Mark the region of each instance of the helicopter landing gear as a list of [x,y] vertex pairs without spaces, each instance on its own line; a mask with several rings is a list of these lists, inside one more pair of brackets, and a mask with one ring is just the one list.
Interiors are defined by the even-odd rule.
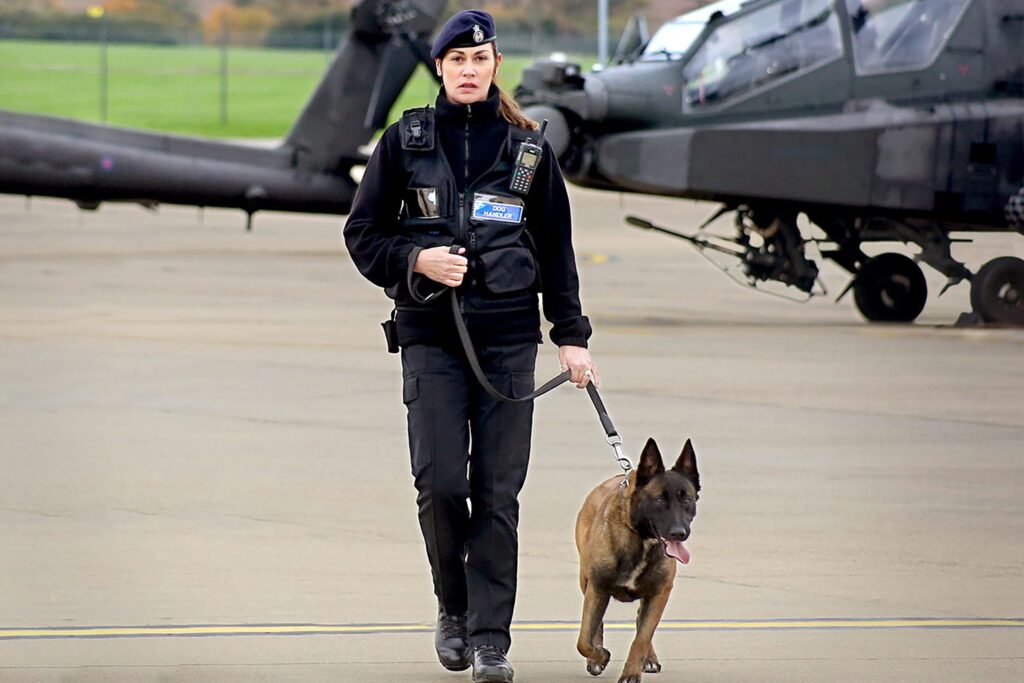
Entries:
[[884,253],[866,260],[857,273],[853,286],[855,304],[863,316],[869,321],[892,322],[913,322],[922,311],[927,300],[927,284],[920,267],[908,257],[895,253]]
[[[743,267],[750,282],[765,281],[778,281],[811,295],[818,280],[818,265],[805,256],[805,243],[797,225],[797,215],[790,211],[777,211],[770,208],[755,208],[740,206],[736,213],[736,224],[738,236],[735,242],[744,248]],[[754,245],[751,240],[752,233],[760,238],[760,245]]]
[[1008,256],[994,258],[984,264],[972,278],[970,296],[972,308],[984,321],[1017,325],[1024,325],[1024,259]]

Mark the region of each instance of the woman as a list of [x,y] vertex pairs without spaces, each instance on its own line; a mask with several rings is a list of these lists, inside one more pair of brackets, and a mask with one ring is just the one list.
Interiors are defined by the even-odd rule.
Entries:
[[586,387],[588,370],[599,381],[586,345],[592,329],[580,306],[566,190],[553,153],[545,143],[530,186],[512,186],[515,155],[523,143],[537,142],[537,127],[493,81],[501,64],[491,15],[468,9],[449,18],[434,41],[431,53],[443,84],[434,108],[411,110],[384,132],[367,166],[344,231],[346,244],[359,271],[397,301],[393,319],[402,353],[403,399],[407,407],[410,448],[421,525],[440,609],[435,644],[441,664],[452,671],[473,667],[473,681],[513,681],[513,671],[506,658],[516,589],[518,496],[526,477],[532,425],[532,402],[506,403],[487,394],[471,373],[457,334],[447,288],[453,288],[482,368],[490,383],[506,396],[523,397],[532,392],[537,346],[541,341],[538,296],[540,292],[560,362],[578,388]]

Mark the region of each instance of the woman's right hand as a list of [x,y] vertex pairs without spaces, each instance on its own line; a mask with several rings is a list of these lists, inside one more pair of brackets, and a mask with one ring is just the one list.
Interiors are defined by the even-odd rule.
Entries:
[[453,288],[461,285],[468,268],[468,261],[464,254],[466,248],[460,248],[457,254],[452,254],[449,247],[440,246],[421,250],[418,254],[416,261],[413,267],[413,271],[423,275],[432,280]]

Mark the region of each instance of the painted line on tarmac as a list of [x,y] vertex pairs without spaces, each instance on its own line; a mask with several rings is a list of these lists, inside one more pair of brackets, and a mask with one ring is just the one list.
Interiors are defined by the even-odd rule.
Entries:
[[[145,638],[273,636],[334,635],[354,635],[433,632],[434,624],[251,624],[229,625],[166,625],[0,628],[0,640],[128,638]],[[796,620],[670,620],[659,623],[659,632],[671,631],[888,630],[1024,628],[1024,618],[933,618],[853,619],[832,618]],[[579,630],[579,622],[565,621],[515,622],[511,629],[516,632],[570,632]],[[634,622],[606,622],[605,629],[611,631],[632,631],[635,627]]]

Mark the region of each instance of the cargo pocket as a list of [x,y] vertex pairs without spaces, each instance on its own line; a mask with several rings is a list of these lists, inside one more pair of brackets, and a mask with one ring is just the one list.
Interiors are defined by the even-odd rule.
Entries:
[[537,278],[536,262],[530,250],[524,247],[507,247],[486,252],[480,255],[479,259],[483,274],[483,284],[487,291],[494,294],[506,294],[527,290],[533,286]]
[[511,398],[524,398],[534,391],[535,383],[535,377],[533,373],[515,372],[511,373]]
[[416,400],[418,396],[418,375],[414,375],[403,379],[403,403],[408,404]]

